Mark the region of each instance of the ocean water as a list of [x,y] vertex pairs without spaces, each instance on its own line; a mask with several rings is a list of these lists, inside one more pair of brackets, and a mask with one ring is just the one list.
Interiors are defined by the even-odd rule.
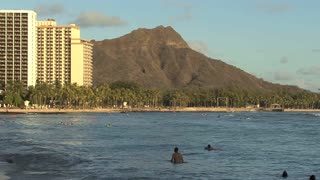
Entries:
[[[181,112],[151,113],[88,113],[52,114],[0,114],[0,178],[7,177],[14,180],[27,179],[37,180],[50,179],[58,180],[73,179],[89,180],[94,179],[201,179],[234,180],[266,180],[281,179],[282,172],[286,170],[290,176],[286,179],[307,179],[313,173],[320,179],[320,113],[256,112],[208,113],[185,113]],[[182,164],[173,164],[169,161],[174,148],[178,146],[186,162]],[[213,151],[205,151],[204,147],[209,144],[218,149]]]

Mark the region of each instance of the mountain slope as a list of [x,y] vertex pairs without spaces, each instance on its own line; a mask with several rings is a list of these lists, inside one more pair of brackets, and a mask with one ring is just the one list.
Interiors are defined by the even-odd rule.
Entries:
[[[160,26],[153,29],[138,29],[126,35],[115,39],[99,41],[94,41],[93,56],[93,75],[94,85],[102,83],[111,83],[115,81],[134,81],[144,87],[151,88],[222,88],[231,86],[254,91],[263,91],[277,89],[285,86],[273,84],[262,80],[240,69],[225,63],[219,60],[212,59],[207,57],[202,54],[191,49],[178,33],[171,27],[166,27]],[[299,90],[296,87],[286,86],[289,88]]]

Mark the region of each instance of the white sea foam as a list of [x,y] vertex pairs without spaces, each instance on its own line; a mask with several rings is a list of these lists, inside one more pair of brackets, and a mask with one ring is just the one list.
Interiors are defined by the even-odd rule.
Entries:
[[318,117],[320,117],[320,113],[310,113],[310,115]]
[[320,113],[314,113],[315,116],[320,116]]
[[1,171],[0,174],[0,180],[8,180],[9,178],[9,177],[4,175],[4,173],[3,175]]

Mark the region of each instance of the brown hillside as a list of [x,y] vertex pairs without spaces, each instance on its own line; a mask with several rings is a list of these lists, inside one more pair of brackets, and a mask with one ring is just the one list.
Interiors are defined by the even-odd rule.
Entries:
[[[144,87],[151,88],[193,88],[197,87],[208,88],[216,88],[234,86],[249,90],[259,91],[272,90],[285,86],[276,85],[266,82],[240,69],[225,63],[219,60],[212,59],[207,57],[202,54],[191,49],[178,33],[171,27],[166,27],[160,26],[153,29],[139,29],[121,37],[115,39],[99,41],[94,41],[93,58],[93,75],[94,85],[102,83],[110,83],[116,81],[134,81]],[[287,86],[289,88],[299,90],[295,87]]]

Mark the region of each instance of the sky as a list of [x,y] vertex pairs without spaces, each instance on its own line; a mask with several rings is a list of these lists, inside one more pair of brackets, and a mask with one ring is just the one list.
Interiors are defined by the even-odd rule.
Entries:
[[218,59],[243,70],[257,77],[270,82],[286,85],[295,85],[314,92],[320,92],[320,10],[320,1],[316,0],[198,0],[11,0],[1,2],[1,9],[22,9],[33,10],[37,12],[37,20],[55,19],[59,25],[75,24],[81,28],[81,37],[90,40],[100,40],[117,38],[139,28],[153,28],[160,25],[173,27],[184,39],[190,47],[214,59]]

